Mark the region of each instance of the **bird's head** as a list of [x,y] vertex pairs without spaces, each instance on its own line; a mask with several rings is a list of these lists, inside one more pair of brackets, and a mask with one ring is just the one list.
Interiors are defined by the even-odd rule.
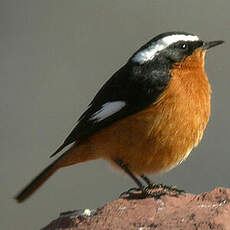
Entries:
[[183,63],[189,56],[191,62],[196,62],[197,66],[199,62],[203,62],[199,64],[203,64],[204,55],[207,49],[218,45],[224,42],[220,40],[207,42],[200,40],[198,36],[189,33],[181,32],[166,32],[155,37],[150,41],[143,46],[136,52],[134,54],[130,59],[131,62],[138,65],[155,64],[155,69],[159,64],[159,68],[165,64],[170,65],[177,63]]

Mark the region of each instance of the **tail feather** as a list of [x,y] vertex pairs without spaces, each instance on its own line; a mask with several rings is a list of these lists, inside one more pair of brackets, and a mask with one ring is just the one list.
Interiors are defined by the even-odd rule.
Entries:
[[46,168],[25,187],[15,198],[19,203],[23,202],[25,200],[35,192],[41,185],[45,183],[47,179],[51,177],[58,169],[69,166],[75,164],[95,159],[99,158],[97,157],[99,156],[90,153],[90,151],[88,147],[88,145],[81,145],[76,148],[76,146],[73,146],[65,152],[58,158]]
[[57,167],[57,163],[58,159],[55,161],[46,168],[27,185],[15,198],[19,203],[23,202],[25,200],[35,192],[42,184],[46,182],[46,180],[50,177],[57,171],[59,167]]

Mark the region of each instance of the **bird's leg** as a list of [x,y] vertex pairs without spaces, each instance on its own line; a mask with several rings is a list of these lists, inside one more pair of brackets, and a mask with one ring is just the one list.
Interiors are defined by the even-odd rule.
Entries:
[[157,184],[151,181],[148,177],[143,174],[139,176],[146,182],[148,188],[155,189],[159,188],[163,188],[164,185],[162,184]]
[[[140,176],[147,184],[147,186],[145,188],[139,179],[134,175],[128,167],[123,161],[119,159],[115,159],[114,162],[132,178],[136,184],[137,184],[138,188],[132,188],[127,191],[122,193],[120,196],[121,196],[132,193],[132,192],[137,191],[142,191],[145,196],[148,197],[155,197],[153,198],[158,199],[162,196],[167,195],[178,197],[181,193],[184,193],[184,191],[176,188],[172,186],[162,185],[164,184],[158,184],[152,183],[150,179],[144,175],[140,175]],[[162,190],[155,191],[153,190],[156,189],[160,189]]]
[[[180,189],[178,189],[174,186],[170,186],[161,184],[158,184],[152,183],[150,179],[144,175],[140,175],[140,176],[147,184],[147,185],[144,189],[144,191],[146,194],[155,198],[158,199],[162,196],[166,195],[178,197],[180,194],[185,193],[185,191]],[[152,191],[155,189],[162,189],[158,191]]]
[[146,182],[148,186],[154,185],[156,184],[152,182],[148,177],[143,174],[139,176]]
[[120,196],[122,196],[126,194],[128,194],[134,191],[141,191],[139,190],[143,191],[144,189],[144,187],[140,180],[131,172],[127,165],[123,163],[120,159],[115,159],[114,162],[132,178],[136,184],[137,184],[138,188],[132,188],[127,191],[122,193]]

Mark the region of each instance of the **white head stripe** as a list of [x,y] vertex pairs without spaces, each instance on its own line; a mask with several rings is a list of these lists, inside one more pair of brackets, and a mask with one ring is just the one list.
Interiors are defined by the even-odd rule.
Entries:
[[175,34],[174,35],[170,35],[162,38],[157,41],[152,43],[152,45],[151,45],[145,49],[138,52],[132,59],[132,61],[137,62],[141,64],[149,60],[152,60],[158,52],[166,48],[172,44],[177,42],[180,41],[195,41],[199,40],[198,36],[193,35]]
[[108,102],[102,105],[102,108],[93,114],[90,118],[90,120],[95,120],[99,121],[103,120],[108,117],[114,114],[122,109],[126,104],[124,101],[114,101],[112,102]]

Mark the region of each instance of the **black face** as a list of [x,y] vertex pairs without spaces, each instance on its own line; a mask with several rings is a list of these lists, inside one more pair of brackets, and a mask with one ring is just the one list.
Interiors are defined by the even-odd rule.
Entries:
[[204,43],[204,42],[200,40],[198,41],[179,41],[175,43],[174,43],[165,49],[161,51],[160,55],[161,55],[172,62],[182,62],[186,57],[190,55],[198,48],[202,47]]

